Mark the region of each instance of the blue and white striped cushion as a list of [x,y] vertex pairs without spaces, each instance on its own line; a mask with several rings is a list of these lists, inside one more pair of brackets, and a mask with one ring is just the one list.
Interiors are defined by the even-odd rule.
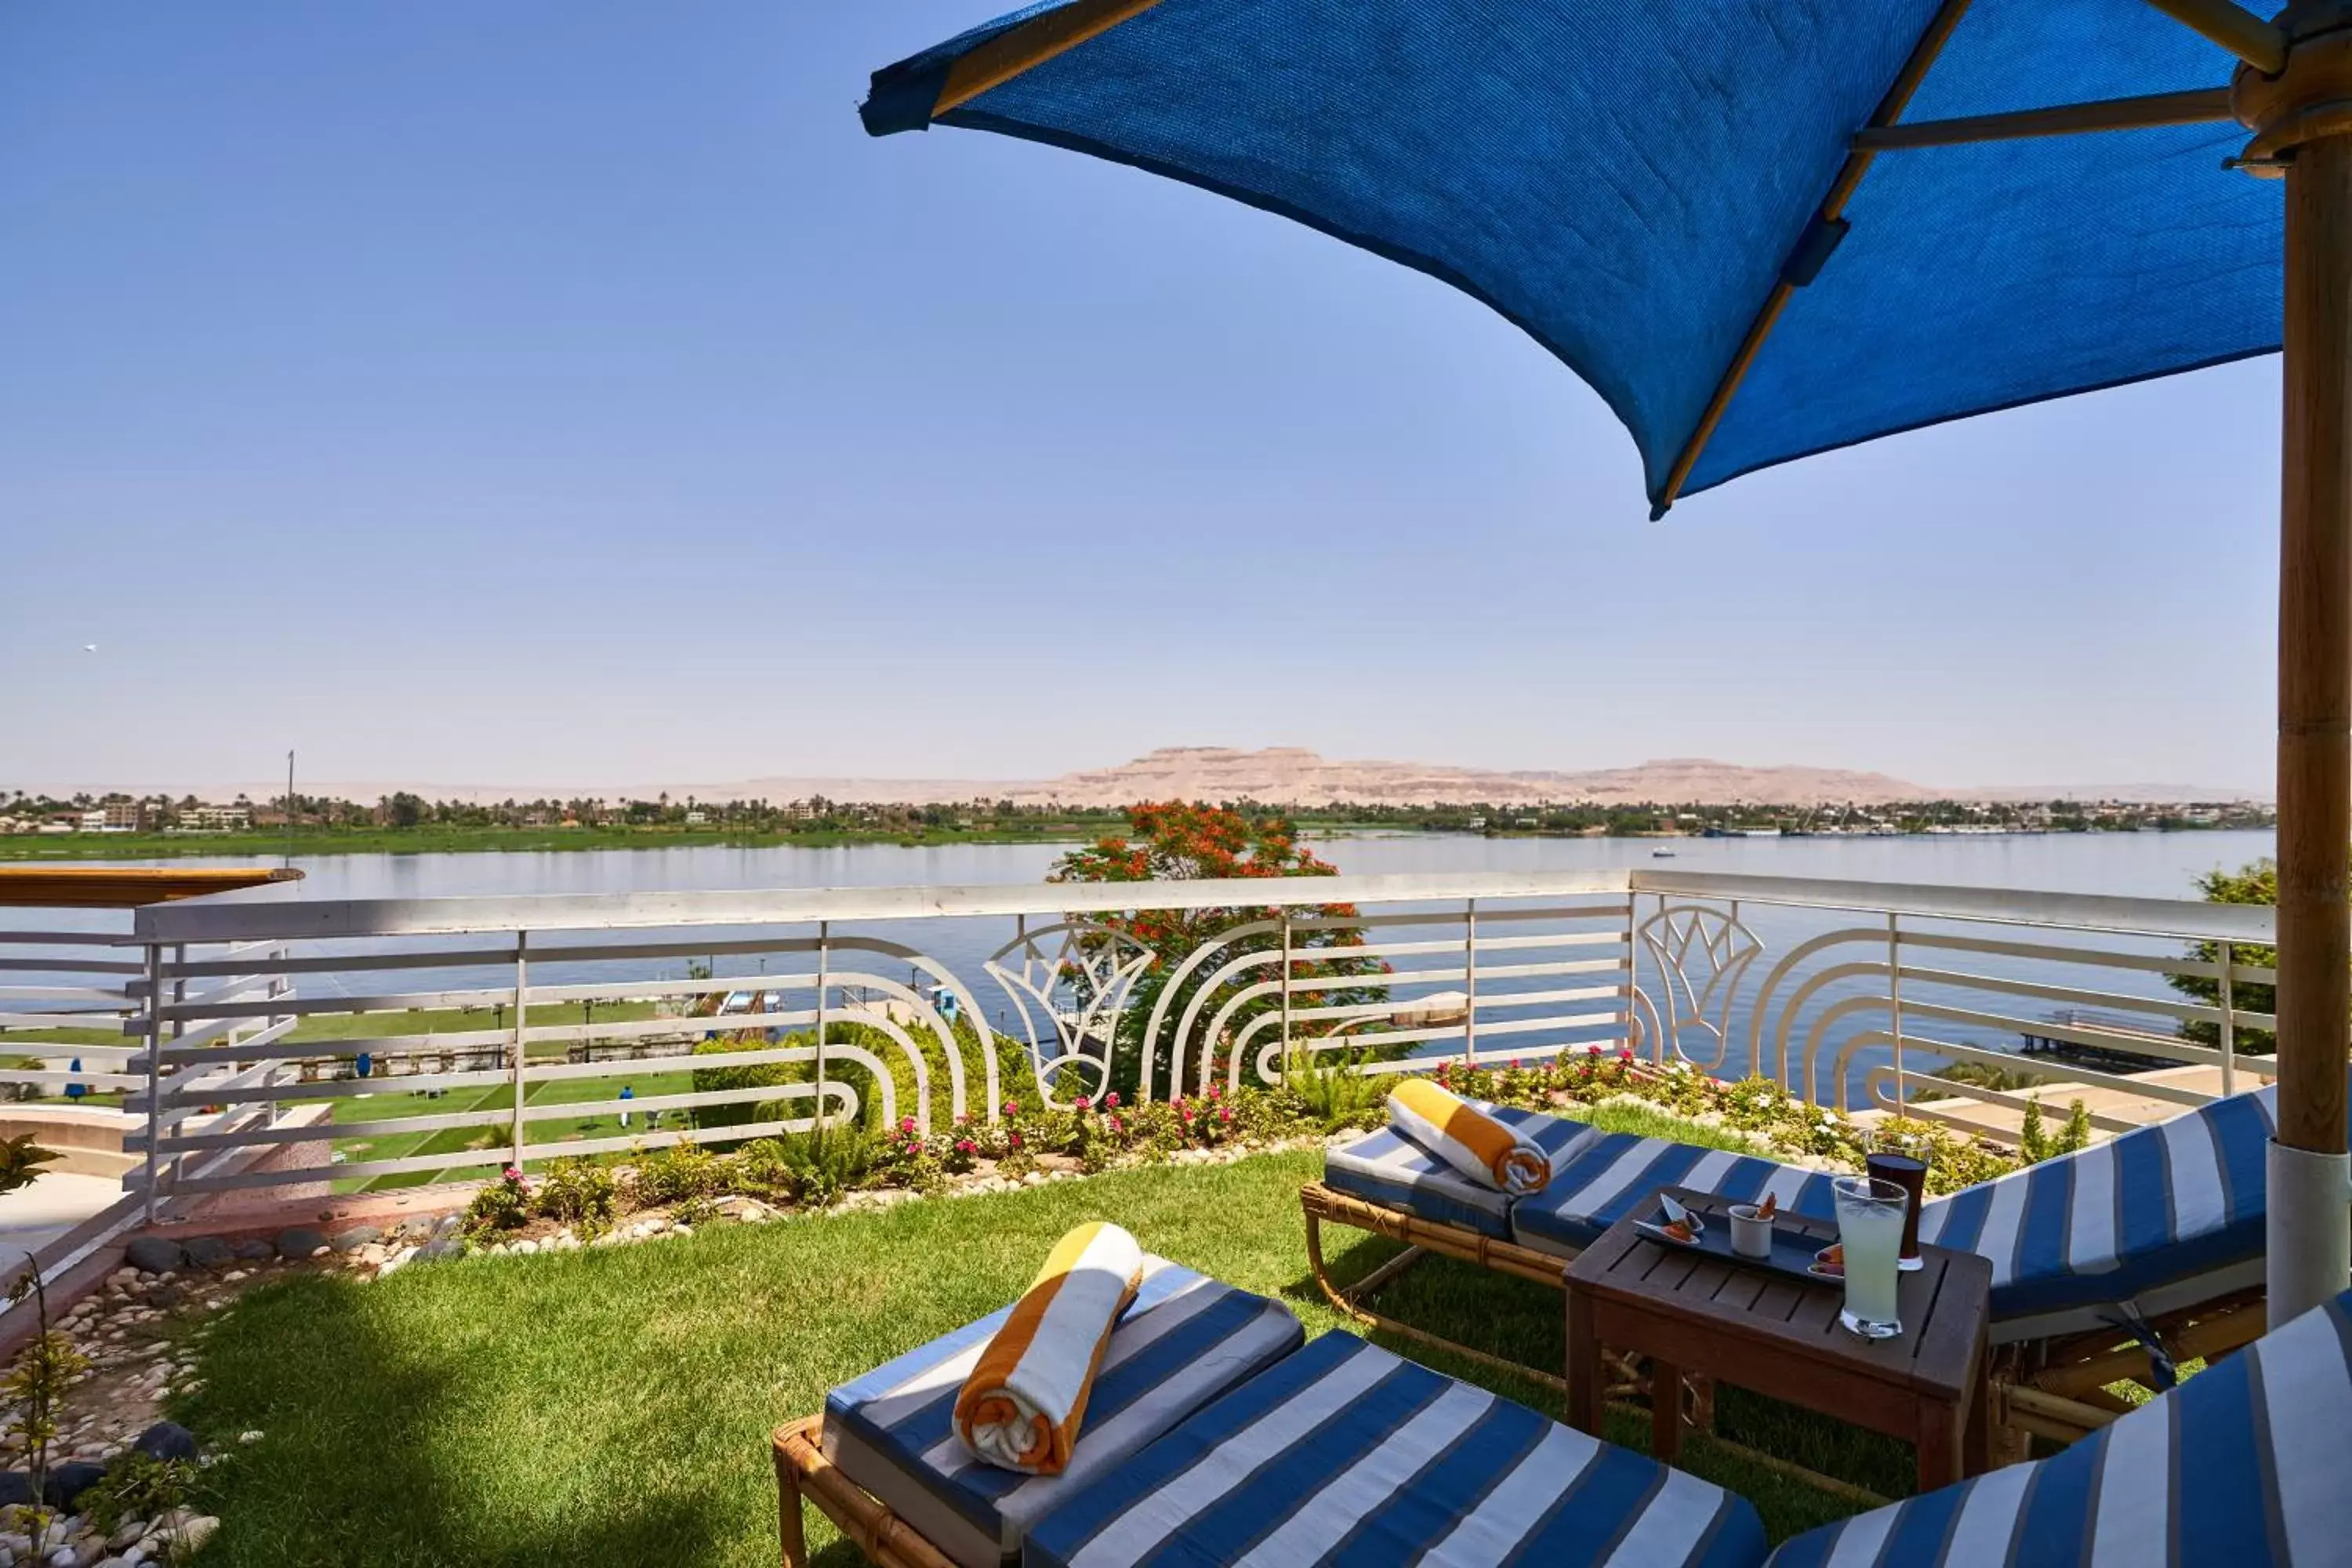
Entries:
[[1808,1217],[1833,1219],[1832,1174],[1782,1164],[1769,1160],[1626,1133],[1599,1134],[1578,1147],[1569,1163],[1555,1161],[1553,1180],[1543,1192],[1519,1199],[1509,1212],[1514,1240],[1531,1248],[1570,1256],[1595,1243],[1606,1230],[1663,1187],[1673,1186],[1712,1194],[1735,1202],[1760,1201],[1767,1193],[1778,1195],[1781,1209]]
[[1493,1394],[1435,1373],[1343,1332],[1331,1332],[1243,1386],[1055,1510],[1031,1531],[1024,1568],[1306,1568],[1316,1563],[1454,1565],[1612,1563],[1623,1568],[1753,1568],[1765,1552],[1761,1522],[1749,1504],[1707,1483],[1562,1426]]
[[[1328,1186],[1384,1206],[1471,1229],[1497,1239],[1510,1239],[1511,1198],[1498,1190],[1473,1182],[1416,1142],[1389,1126],[1327,1152],[1324,1183]],[[1469,1102],[1542,1145],[1556,1170],[1582,1142],[1599,1135],[1585,1124],[1538,1111]]]
[[1040,1515],[1170,1430],[1189,1415],[1300,1346],[1304,1331],[1287,1307],[1154,1258],[1137,1297],[1109,1341],[1069,1467],[1058,1477],[1033,1477],[978,1463],[953,1436],[950,1420],[956,1392],[1011,1307],[923,1346],[831,1393],[826,1402],[823,1449],[842,1471],[966,1568],[996,1568],[1017,1554],[1023,1536]]
[[2142,1565],[2343,1564],[2352,1561],[2352,1499],[2343,1443],[2352,1428],[2352,1292],[2347,1292],[2051,1459],[2008,1468],[1799,1536],[1773,1556],[1769,1568],[1923,1568],[1987,1564],[2009,1568],[2138,1568]]
[[2266,1145],[2275,1123],[2274,1087],[2214,1102],[2173,1119],[1927,1204],[1919,1232],[1924,1242],[1979,1252],[1992,1260],[1992,1314],[2005,1324],[2148,1296],[2165,1286],[2260,1258],[2264,1246]]

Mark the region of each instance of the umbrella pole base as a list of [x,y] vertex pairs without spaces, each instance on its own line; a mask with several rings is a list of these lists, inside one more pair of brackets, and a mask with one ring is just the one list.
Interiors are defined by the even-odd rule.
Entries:
[[2352,1281],[2352,1154],[2315,1152],[2273,1142],[2268,1148],[2267,1174],[2270,1238],[2266,1259],[2268,1321],[2276,1325],[2336,1296]]

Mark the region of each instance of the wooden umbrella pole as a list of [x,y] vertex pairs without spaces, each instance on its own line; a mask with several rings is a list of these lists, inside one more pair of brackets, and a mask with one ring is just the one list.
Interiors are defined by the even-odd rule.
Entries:
[[2352,866],[2352,135],[2329,131],[2329,110],[2352,88],[2352,54],[2341,32],[2291,49],[2286,70],[2273,79],[2240,72],[2239,107],[2263,143],[2286,137],[2282,510],[2278,694],[2277,1135],[2269,1151],[2267,1266],[2270,1322],[2281,1323],[2346,1289],[2352,1247],[2346,1151],[2347,1048],[2352,1048],[2352,905],[2347,905],[2347,868]]
[[2272,1321],[2284,1321],[2346,1288],[2352,1227],[2347,1227],[2346,1138],[2347,1047],[2352,1047],[2352,905],[2347,905],[2347,867],[2352,867],[2352,138],[2336,134],[2298,147],[2287,175],[2278,755],[2278,1132],[2270,1155],[2268,1268]]

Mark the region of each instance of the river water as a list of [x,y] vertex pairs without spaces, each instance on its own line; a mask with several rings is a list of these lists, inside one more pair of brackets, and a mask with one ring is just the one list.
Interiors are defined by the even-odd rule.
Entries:
[[[2269,831],[1692,839],[1486,837],[1440,834],[1344,834],[1315,841],[1315,851],[1347,874],[1563,871],[1616,867],[2194,899],[2194,878],[2215,868],[2233,868],[2273,852]],[[1066,845],[971,845],[935,847],[865,846],[825,848],[772,847],[297,857],[306,899],[612,893],[661,889],[757,889],[867,886],[1015,884],[1041,881]]]

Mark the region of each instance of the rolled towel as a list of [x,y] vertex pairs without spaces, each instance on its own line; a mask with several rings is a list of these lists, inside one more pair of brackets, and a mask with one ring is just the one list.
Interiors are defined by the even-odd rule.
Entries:
[[965,1447],[982,1462],[1026,1474],[1057,1475],[1066,1467],[1083,1420],[1090,1390],[1114,1328],[1134,1298],[1144,1272],[1144,1253],[1130,1234],[1116,1225],[1095,1221],[1072,1229],[1056,1244],[1036,1279],[988,1344],[958,1394],[953,1414],[954,1429]]
[[1516,1196],[1541,1191],[1551,1181],[1550,1161],[1541,1147],[1434,1082],[1411,1077],[1399,1083],[1386,1099],[1391,1122],[1400,1131],[1472,1180]]

